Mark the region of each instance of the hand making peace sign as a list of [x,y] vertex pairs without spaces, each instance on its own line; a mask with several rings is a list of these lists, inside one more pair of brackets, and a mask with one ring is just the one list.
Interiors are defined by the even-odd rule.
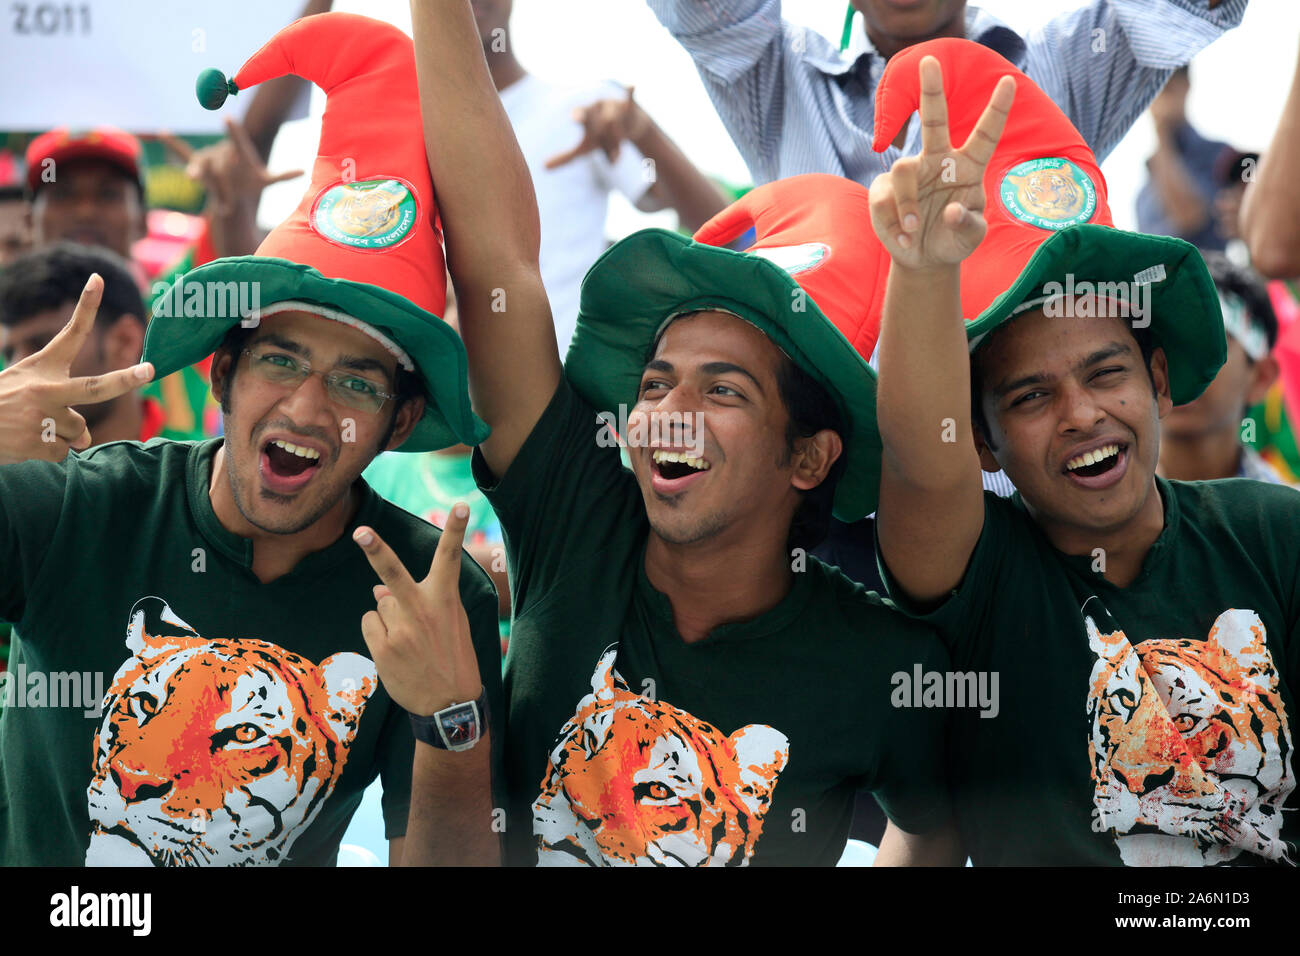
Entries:
[[437,545],[427,577],[417,583],[390,547],[369,527],[359,527],[353,535],[383,583],[374,587],[377,608],[362,616],[362,632],[388,696],[409,713],[426,717],[452,704],[476,700],[483,690],[467,617],[459,592],[461,558],[469,510],[463,502],[453,507]]
[[103,290],[103,278],[92,273],[67,324],[43,349],[0,372],[0,466],[33,459],[61,461],[70,449],[85,450],[93,441],[84,418],[72,407],[111,400],[143,385],[154,376],[151,363],[143,363],[98,376],[70,377],[69,371],[94,325]]
[[870,186],[870,207],[873,226],[879,238],[897,265],[917,270],[957,264],[973,252],[985,235],[983,176],[1004,126],[1016,89],[1012,76],[1001,78],[976,126],[960,148],[954,148],[949,139],[948,116],[941,66],[936,58],[927,55],[920,62],[920,117],[922,125],[922,150],[919,156],[900,158],[888,172],[877,177]]

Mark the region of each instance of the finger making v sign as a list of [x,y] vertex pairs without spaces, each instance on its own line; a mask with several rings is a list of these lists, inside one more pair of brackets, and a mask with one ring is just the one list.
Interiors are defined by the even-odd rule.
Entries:
[[93,441],[84,419],[74,407],[111,400],[143,385],[153,377],[153,366],[146,362],[98,376],[72,377],[69,371],[93,327],[103,292],[103,279],[96,274],[90,277],[68,323],[42,350],[0,372],[0,465],[35,459],[61,461],[70,449],[85,450]]
[[877,177],[870,186],[872,220],[876,233],[898,267],[925,269],[957,264],[973,252],[985,234],[983,174],[1001,134],[1015,94],[1015,81],[1009,76],[1001,78],[975,128],[960,149],[951,145],[942,71],[938,60],[927,55],[920,63],[922,150],[920,155],[898,159],[888,172]]

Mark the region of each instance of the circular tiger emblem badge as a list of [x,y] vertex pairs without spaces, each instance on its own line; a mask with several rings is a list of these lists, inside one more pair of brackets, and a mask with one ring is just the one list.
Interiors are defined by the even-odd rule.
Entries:
[[360,249],[386,249],[397,245],[410,235],[417,216],[417,206],[413,189],[401,179],[388,178],[340,183],[328,187],[321,192],[313,205],[309,218],[310,226],[325,238],[338,244]]
[[1063,158],[1041,158],[1020,163],[1010,169],[1003,177],[999,192],[1004,207],[1012,217],[1042,229],[1057,230],[1073,225],[1087,222],[1095,212],[1097,204],[1096,189],[1086,173],[1078,166]]

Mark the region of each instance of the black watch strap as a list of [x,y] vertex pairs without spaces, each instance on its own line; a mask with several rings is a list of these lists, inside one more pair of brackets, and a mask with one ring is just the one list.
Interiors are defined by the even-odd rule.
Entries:
[[408,715],[416,739],[436,748],[451,751],[463,751],[474,747],[487,731],[487,702],[486,691],[483,687],[477,700],[461,703],[455,703],[429,716]]

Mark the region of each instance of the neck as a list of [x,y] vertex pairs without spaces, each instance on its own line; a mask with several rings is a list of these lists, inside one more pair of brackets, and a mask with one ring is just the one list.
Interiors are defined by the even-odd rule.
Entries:
[[1179,435],[1166,431],[1162,434],[1158,473],[1167,478],[1188,481],[1212,480],[1237,476],[1241,462],[1242,451],[1236,426],[1216,431],[1193,435]]
[[1041,526],[1053,547],[1065,554],[1092,557],[1095,569],[1107,580],[1118,587],[1126,587],[1137,578],[1146,555],[1164,528],[1164,507],[1158,488],[1153,478],[1145,501],[1136,515],[1117,527],[1101,530],[1062,526]]
[[483,39],[483,49],[494,86],[498,93],[528,75],[514,56],[511,39],[508,30],[496,37],[489,36]]
[[329,511],[310,526],[298,532],[286,534],[269,532],[252,524],[237,507],[231,487],[224,442],[214,456],[209,491],[211,505],[219,523],[228,531],[253,542],[252,573],[263,583],[268,583],[289,572],[307,555],[327,548],[338,540],[354,517],[359,504],[356,493],[351,488]]
[[130,440],[139,440],[143,419],[143,404],[139,396],[132,393],[115,400],[107,412],[90,430],[94,446],[100,445],[115,441]]
[[755,618],[776,606],[788,593],[793,583],[792,571],[783,541],[727,541],[727,532],[701,543],[678,545],[668,542],[652,530],[647,543],[645,559],[646,573],[649,583],[669,598],[676,627],[685,643],[701,641],[720,625]]
[[919,37],[909,37],[895,36],[879,32],[864,24],[864,28],[868,38],[877,52],[886,59],[892,58],[895,54],[912,45],[939,38],[950,37],[962,38],[966,37],[965,24],[965,8],[963,4],[948,21],[944,22],[928,35]]

